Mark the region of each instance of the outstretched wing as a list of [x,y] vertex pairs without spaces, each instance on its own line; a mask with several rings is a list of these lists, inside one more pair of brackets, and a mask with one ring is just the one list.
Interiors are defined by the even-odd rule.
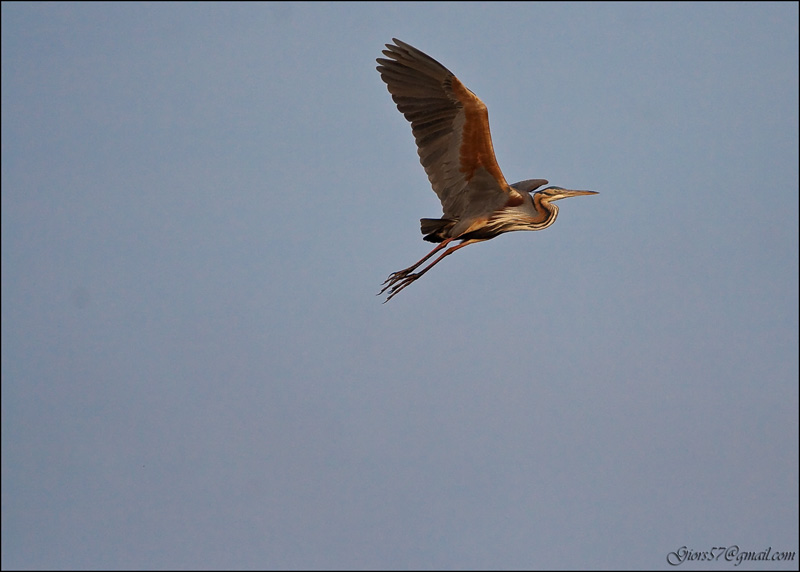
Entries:
[[442,204],[445,217],[459,219],[482,216],[505,206],[516,206],[523,202],[522,196],[508,185],[496,161],[490,134],[487,109],[484,103],[440,63],[406,43],[393,39],[394,45],[388,43],[382,53],[390,59],[377,58],[379,72],[399,110],[411,124],[421,162],[432,186]]

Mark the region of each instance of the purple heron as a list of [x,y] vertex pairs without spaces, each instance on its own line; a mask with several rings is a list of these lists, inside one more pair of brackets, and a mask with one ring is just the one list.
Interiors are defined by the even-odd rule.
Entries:
[[[488,240],[506,232],[526,230],[543,230],[555,222],[558,212],[555,201],[568,197],[597,194],[593,191],[571,190],[553,186],[535,191],[549,181],[542,179],[525,180],[509,186],[496,160],[490,134],[487,107],[477,96],[462,84],[454,74],[434,59],[406,43],[395,39],[382,52],[388,59],[379,58],[377,68],[399,110],[411,124],[421,163],[435,192],[442,203],[443,215],[440,219],[421,218],[421,231],[425,240],[439,244],[414,265],[390,274],[378,295],[388,291],[386,302],[424,274],[448,255],[472,243]],[[421,265],[456,240],[461,242],[447,249],[422,270],[415,272]]]

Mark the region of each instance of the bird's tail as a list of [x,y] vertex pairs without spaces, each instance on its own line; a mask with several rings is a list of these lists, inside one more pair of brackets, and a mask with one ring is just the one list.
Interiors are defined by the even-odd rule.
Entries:
[[421,231],[424,236],[424,240],[435,243],[439,243],[448,238],[448,231],[455,225],[456,221],[451,219],[437,219],[423,218],[420,219],[421,227]]

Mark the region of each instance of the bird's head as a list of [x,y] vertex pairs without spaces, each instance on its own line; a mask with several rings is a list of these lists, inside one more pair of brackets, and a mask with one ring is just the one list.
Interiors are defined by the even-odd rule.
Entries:
[[592,191],[576,190],[572,190],[561,188],[562,187],[551,186],[536,192],[535,194],[541,196],[543,201],[550,202],[556,201],[565,198],[577,196],[598,194],[598,192]]

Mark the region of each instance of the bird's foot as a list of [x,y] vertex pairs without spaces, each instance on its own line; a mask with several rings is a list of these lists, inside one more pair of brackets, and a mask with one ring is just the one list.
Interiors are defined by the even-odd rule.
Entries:
[[384,302],[385,303],[418,278],[421,274],[412,274],[409,269],[400,271],[396,272],[390,275],[384,283],[384,286],[378,295],[382,295],[383,293],[388,291],[388,296]]
[[389,275],[387,279],[382,283],[383,288],[381,290],[378,295],[382,294],[389,289],[398,282],[402,280],[411,274],[413,268],[408,268],[393,273]]

